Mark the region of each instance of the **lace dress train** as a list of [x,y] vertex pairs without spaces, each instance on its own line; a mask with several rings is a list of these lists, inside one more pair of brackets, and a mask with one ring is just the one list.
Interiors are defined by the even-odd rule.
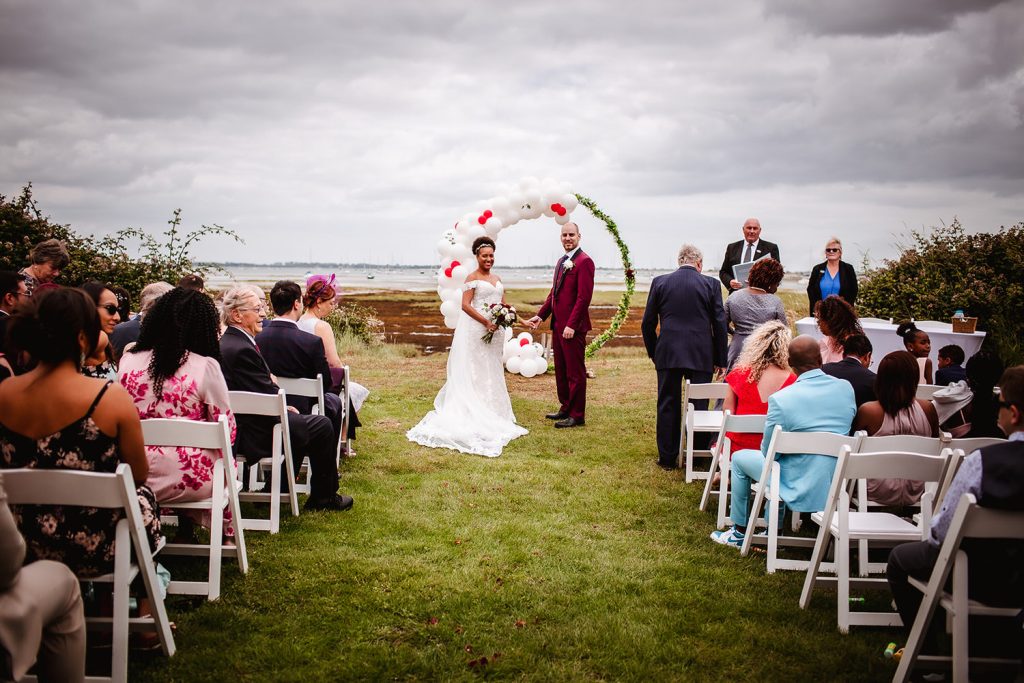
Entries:
[[[447,364],[447,380],[434,399],[434,409],[406,434],[410,441],[429,447],[454,449],[462,452],[496,458],[508,442],[529,432],[516,424],[506,385],[502,360],[504,335],[496,334],[491,342],[481,340],[486,331],[485,327],[464,312],[460,312]],[[472,306],[481,312],[487,304],[501,302],[503,288],[500,282],[495,286],[485,281],[468,282],[464,289],[475,289]]]

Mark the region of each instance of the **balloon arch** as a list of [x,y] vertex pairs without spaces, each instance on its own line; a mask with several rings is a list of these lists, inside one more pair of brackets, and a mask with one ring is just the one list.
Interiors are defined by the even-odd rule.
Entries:
[[[543,215],[554,219],[556,224],[563,225],[571,220],[571,213],[582,205],[596,218],[602,221],[620,250],[626,288],[619,302],[618,309],[608,328],[591,341],[586,350],[586,357],[590,358],[614,336],[627,317],[631,298],[635,290],[635,274],[629,259],[628,247],[621,238],[615,222],[598,208],[594,201],[571,191],[569,184],[550,179],[526,178],[505,193],[477,203],[475,211],[466,214],[442,235],[437,245],[440,261],[437,291],[441,299],[440,309],[447,327],[454,330],[461,307],[462,285],[473,268],[465,264],[472,264],[475,258],[470,247],[476,238],[486,235],[497,241],[499,232],[523,220],[538,219]],[[542,349],[526,331],[515,338],[507,330],[504,361],[508,370],[528,377],[546,372],[547,362],[542,356]]]

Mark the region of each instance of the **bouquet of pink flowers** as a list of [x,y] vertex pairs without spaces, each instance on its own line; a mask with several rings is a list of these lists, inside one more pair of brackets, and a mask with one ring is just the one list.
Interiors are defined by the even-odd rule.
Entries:
[[[517,319],[517,313],[515,308],[509,305],[502,303],[487,304],[486,315],[490,317],[493,322],[499,329],[506,328],[511,328],[515,323]],[[495,330],[486,332],[482,337],[482,340],[489,343],[493,338]]]

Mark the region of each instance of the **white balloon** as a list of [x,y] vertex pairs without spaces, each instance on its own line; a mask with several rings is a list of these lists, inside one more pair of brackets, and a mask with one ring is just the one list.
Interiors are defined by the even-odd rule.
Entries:
[[531,188],[535,188],[539,183],[538,179],[532,176],[528,176],[520,180],[519,184],[519,188],[525,192],[527,190]]
[[446,327],[450,329],[455,329],[458,320],[457,316],[453,316],[449,317],[445,317],[444,322]]
[[452,282],[461,285],[465,280],[469,273],[468,268],[464,265],[461,264],[452,270]]
[[471,239],[469,240],[470,244],[478,238],[487,234],[485,229],[483,225],[477,224],[475,226],[471,227],[467,233]]
[[535,349],[532,344],[526,344],[521,347],[520,356],[522,358],[525,360],[531,360],[536,357],[537,353]]
[[514,374],[519,373],[521,369],[521,365],[522,361],[519,357],[511,357],[506,363],[506,369],[510,372]]
[[570,221],[570,214],[566,213],[562,215],[554,215],[555,222],[559,225],[564,225]]
[[508,198],[504,196],[498,196],[493,199],[490,207],[495,215],[499,215],[505,212],[510,208],[510,204]]
[[517,191],[510,194],[508,199],[511,210],[515,211],[517,214],[521,212],[523,206],[526,202],[524,193],[520,191]]
[[517,339],[521,340],[525,339],[528,340],[528,343],[533,343],[533,339],[532,335],[528,332],[523,331],[517,335]]
[[556,215],[550,204],[544,199],[542,205],[542,212],[545,216],[552,217]]
[[445,288],[441,293],[441,298],[446,301],[452,301],[461,307],[461,302],[460,302],[462,294],[461,290],[457,288]]
[[483,227],[487,233],[491,234],[491,233],[495,234],[502,229],[503,225],[501,219],[496,216],[492,216],[492,217],[488,219]]
[[570,213],[574,211],[578,206],[579,202],[575,195],[571,193],[567,193],[564,197],[561,203],[565,207],[566,211]]
[[535,342],[531,345],[537,350],[537,355],[542,355],[544,351],[544,347],[539,342]]
[[451,279],[444,274],[442,271],[438,278],[438,286],[439,290],[448,289],[451,285]]
[[446,300],[440,305],[440,311],[446,319],[456,316],[459,310],[459,306],[454,301]]
[[536,188],[531,188],[524,193],[525,197],[525,201],[531,208],[540,206],[542,200],[540,191]]
[[533,377],[536,373],[536,369],[535,365],[531,362],[523,361],[520,365],[519,373],[524,377],[529,378]]
[[536,371],[536,375],[540,375],[545,374],[548,370],[548,362],[544,357],[539,357],[534,360]]

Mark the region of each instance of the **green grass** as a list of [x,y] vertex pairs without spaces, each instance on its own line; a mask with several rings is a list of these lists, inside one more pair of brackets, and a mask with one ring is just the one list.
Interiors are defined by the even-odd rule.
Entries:
[[554,376],[530,379],[508,376],[515,413],[531,433],[509,445],[501,458],[490,459],[416,446],[404,434],[427,410],[443,379],[446,354],[420,358],[406,348],[363,349],[349,344],[342,353],[372,393],[363,409],[357,456],[343,464],[342,490],[357,499],[353,512],[286,517],[281,534],[248,533],[251,572],[244,578],[226,561],[223,597],[214,604],[176,598],[168,601],[179,650],[174,658],[132,656],[132,681],[386,680],[881,680],[891,677],[895,666],[881,656],[888,641],[901,639],[893,630],[859,629],[844,637],[836,630],[834,593],[822,589],[807,612],[797,608],[803,573],[764,574],[764,556],[740,557],[737,551],[711,543],[712,516],[696,510],[701,486],[655,467],[655,373],[640,349],[608,349],[591,363],[598,376],[589,385],[587,427],[556,432],[542,414],[554,408]]

